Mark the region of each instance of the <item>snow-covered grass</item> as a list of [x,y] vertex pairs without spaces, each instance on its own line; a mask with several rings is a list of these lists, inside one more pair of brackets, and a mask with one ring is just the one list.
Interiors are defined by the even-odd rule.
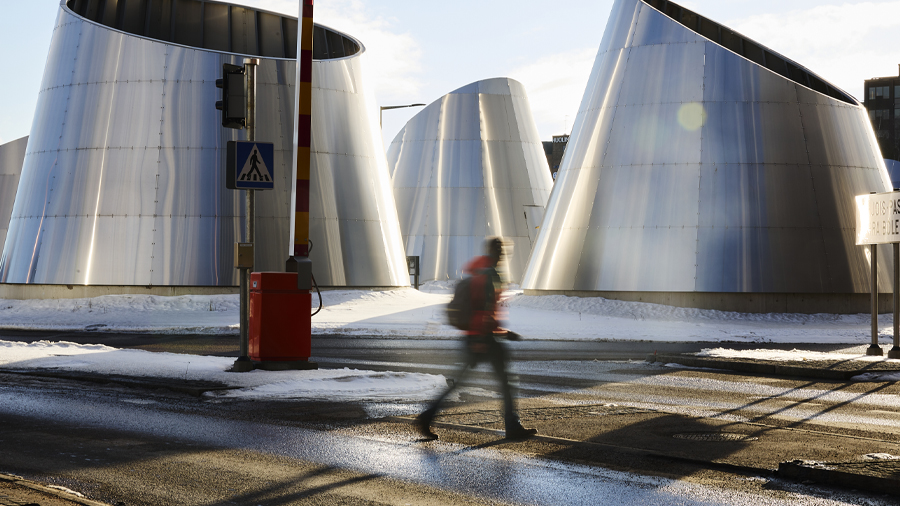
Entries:
[[[681,308],[647,303],[561,296],[526,296],[520,289],[506,291],[504,304],[508,326],[528,338],[556,340],[624,340],[713,342],[732,341],[760,343],[866,344],[869,338],[869,315],[799,314],[757,314]],[[238,334],[239,300],[237,295],[163,297],[143,295],[117,295],[83,299],[41,300],[0,300],[0,329],[72,330],[196,334]],[[387,291],[333,290],[322,292],[325,307],[313,320],[313,333],[355,336],[390,336],[400,338],[457,338],[457,331],[445,324],[444,309],[452,294],[453,282],[428,282],[418,290],[407,288]],[[892,317],[888,314],[880,316],[881,340],[891,342]],[[314,293],[312,305],[318,307],[318,299]]]

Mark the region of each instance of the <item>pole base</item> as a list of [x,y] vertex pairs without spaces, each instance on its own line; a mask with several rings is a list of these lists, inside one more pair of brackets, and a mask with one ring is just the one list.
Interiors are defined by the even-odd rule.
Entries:
[[878,345],[872,344],[868,349],[867,347],[866,354],[868,356],[883,356],[883,351]]
[[900,359],[900,347],[896,346],[894,346],[888,353],[888,358],[893,359]]
[[249,359],[249,357],[244,356],[238,358],[234,363],[232,367],[228,372],[249,372],[255,369],[255,363]]
[[299,360],[297,361],[262,361],[254,362],[256,368],[269,371],[305,370],[318,370],[318,364],[307,360]]

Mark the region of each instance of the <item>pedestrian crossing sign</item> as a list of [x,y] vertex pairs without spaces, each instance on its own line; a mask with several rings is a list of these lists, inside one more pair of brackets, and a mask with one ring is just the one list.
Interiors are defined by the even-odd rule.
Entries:
[[226,187],[230,189],[249,190],[269,190],[274,189],[274,147],[273,143],[249,141],[229,141],[227,144]]

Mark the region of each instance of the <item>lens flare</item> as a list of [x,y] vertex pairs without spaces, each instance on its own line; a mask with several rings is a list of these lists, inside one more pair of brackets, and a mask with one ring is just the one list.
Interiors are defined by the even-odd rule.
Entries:
[[691,102],[683,105],[679,108],[678,115],[678,122],[683,128],[689,131],[694,131],[702,127],[706,123],[707,115],[705,109],[701,103]]

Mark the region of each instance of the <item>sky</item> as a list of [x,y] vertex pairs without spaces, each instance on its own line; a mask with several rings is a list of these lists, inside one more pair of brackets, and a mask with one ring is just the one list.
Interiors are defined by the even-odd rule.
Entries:
[[[316,0],[315,21],[358,37],[368,49],[368,78],[379,106],[433,102],[445,94],[474,81],[496,77],[510,77],[525,84],[539,132],[543,140],[571,130],[614,0],[568,0],[561,2],[510,0],[427,2],[419,0]],[[900,62],[900,0],[683,0],[682,5],[739,32],[792,59],[856,97],[862,98],[864,79],[897,75]],[[4,47],[6,74],[0,82],[0,145],[29,134],[58,6],[57,0],[31,0],[27,2],[3,1],[0,19],[0,43]],[[400,109],[384,112],[383,137],[387,146],[418,109]],[[235,2],[297,17],[298,0],[231,0]]]

